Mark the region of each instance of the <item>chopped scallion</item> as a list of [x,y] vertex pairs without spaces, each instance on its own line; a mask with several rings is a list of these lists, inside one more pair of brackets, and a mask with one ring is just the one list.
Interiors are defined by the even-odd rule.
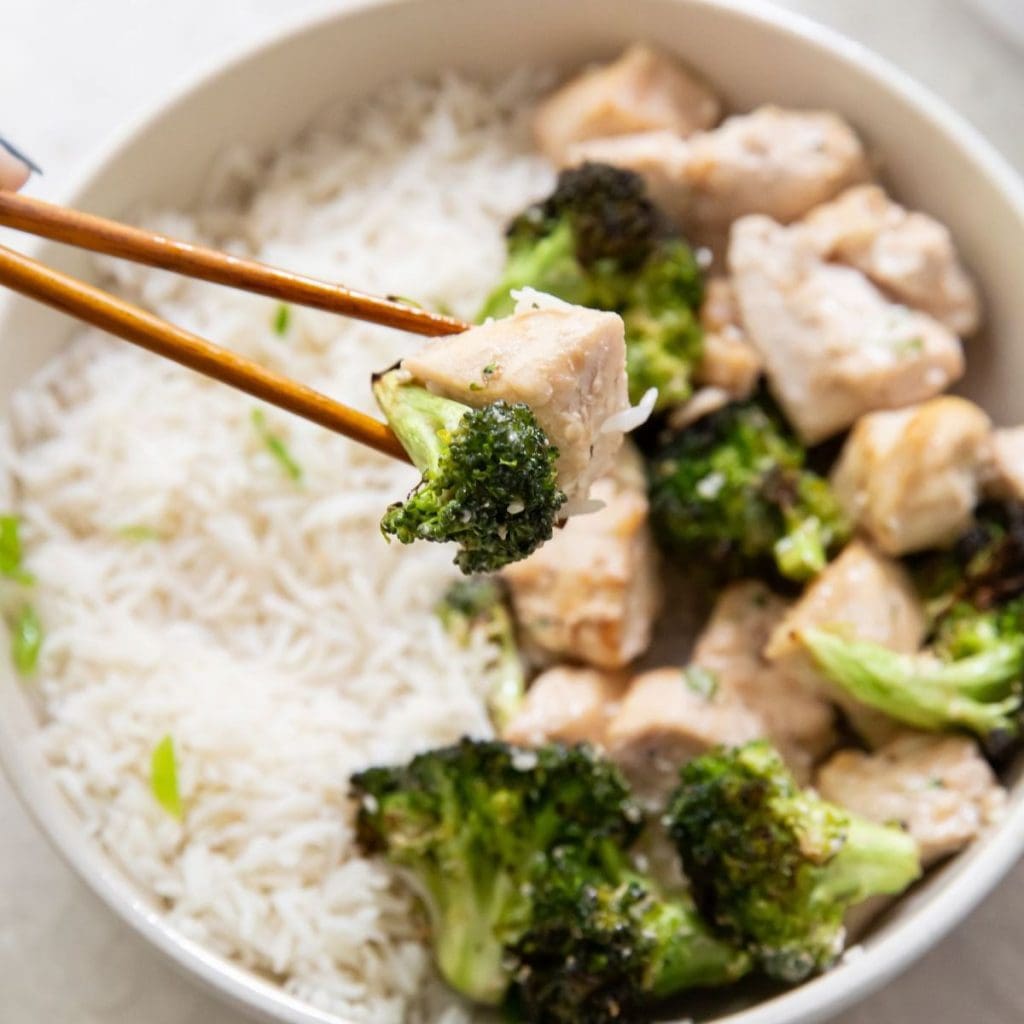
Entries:
[[151,759],[150,784],[154,796],[158,802],[170,815],[179,820],[183,817],[183,808],[179,789],[176,753],[173,738],[167,734],[155,747]]
[[259,434],[266,448],[277,461],[288,476],[295,481],[301,480],[303,474],[302,467],[294,458],[281,438],[270,430],[262,409],[254,409],[252,413],[252,423]]

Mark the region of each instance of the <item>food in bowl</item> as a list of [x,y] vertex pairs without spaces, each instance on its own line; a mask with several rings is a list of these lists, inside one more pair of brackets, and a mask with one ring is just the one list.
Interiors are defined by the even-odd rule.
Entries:
[[[963,370],[961,340],[976,318],[974,291],[941,227],[871,191],[864,148],[836,115],[769,109],[715,123],[617,113],[611,127],[569,133],[573,154],[617,171],[666,215],[675,253],[693,252],[683,303],[667,310],[611,287],[560,236],[557,254],[596,307],[604,294],[635,345],[666,346],[673,385],[693,393],[663,408],[595,489],[603,509],[572,517],[557,537],[504,571],[524,658],[517,678],[500,593],[449,636],[433,608],[458,575],[445,549],[386,545],[377,527],[382,508],[416,484],[416,473],[92,334],[83,338],[16,395],[11,418],[12,519],[5,526],[19,661],[46,721],[38,739],[59,784],[98,840],[187,936],[272,978],[312,1004],[353,1020],[465,1019],[473,1007],[438,984],[434,967],[485,1005],[510,1000],[535,1019],[649,1016],[666,995],[760,971],[794,981],[839,955],[845,905],[906,887],[922,865],[958,851],[1000,815],[1003,793],[988,762],[1014,733],[1020,681],[1014,436],[932,404]],[[492,87],[457,78],[397,85],[263,167],[236,162],[228,176],[250,196],[238,203],[229,188],[193,213],[157,217],[168,228],[472,318],[510,269],[501,230],[558,189],[555,163],[532,147],[529,123],[545,101],[540,81],[521,75]],[[485,930],[456,970],[408,880],[390,870],[399,820],[381,813],[393,781],[413,778],[432,803],[447,764],[469,769],[470,790],[547,873],[501,928],[471,903]],[[414,353],[408,338],[133,268],[115,268],[122,289],[170,316],[368,408],[371,375]],[[712,586],[692,657],[668,659],[650,647],[652,632],[679,630],[675,604],[655,610],[673,565]],[[738,865],[732,851],[765,820],[772,838]],[[542,797],[558,809],[526,833],[510,828]],[[866,849],[866,871],[853,878],[837,869]],[[794,872],[781,895],[765,863]],[[692,892],[658,869],[684,865]],[[831,478],[835,439],[853,427]],[[666,68],[649,52],[625,67]],[[558,295],[558,279],[519,281]],[[838,708],[858,742],[842,742]],[[708,94],[697,80],[672,95]],[[913,237],[933,240],[914,260]]]

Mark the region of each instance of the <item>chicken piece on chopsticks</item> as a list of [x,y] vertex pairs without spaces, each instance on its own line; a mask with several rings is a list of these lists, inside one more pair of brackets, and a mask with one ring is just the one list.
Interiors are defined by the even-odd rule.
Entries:
[[926,866],[962,849],[978,836],[984,828],[998,821],[1005,808],[1006,795],[973,739],[960,736],[938,736],[907,732],[872,754],[847,749],[834,755],[820,770],[815,786],[824,798],[878,823],[900,822],[918,844],[922,862]]
[[860,418],[849,436],[831,478],[833,490],[849,519],[868,535],[880,550],[894,556],[949,544],[970,525],[979,494],[991,424],[987,415],[973,403],[959,397],[943,396],[906,409],[871,413]]
[[845,263],[863,272],[894,299],[931,315],[955,334],[966,337],[978,329],[980,318],[980,302],[976,287],[959,260],[949,229],[925,213],[909,211],[888,197],[882,188],[874,184],[851,188],[836,199],[811,211],[802,223],[819,253],[827,259]]
[[546,661],[558,656],[605,668],[620,668],[641,655],[647,649],[659,603],[657,555],[648,523],[648,504],[643,465],[636,450],[627,445],[622,448],[614,470],[593,484],[590,497],[605,504],[599,511],[571,518],[541,550],[503,570],[525,645]]
[[533,309],[458,334],[433,340],[395,369],[375,379],[374,391],[381,409],[424,479],[405,501],[391,506],[382,521],[383,531],[405,543],[422,540],[459,542],[456,562],[465,573],[491,571],[523,558],[550,538],[557,520],[573,507],[566,502],[586,498],[591,483],[610,468],[623,440],[623,414],[628,411],[623,323],[617,315],[564,305],[557,308]]
[[589,139],[662,129],[684,136],[712,126],[720,117],[720,103],[707,85],[673,58],[646,45],[634,44],[613,62],[588,69],[566,83],[541,104],[535,117],[534,132],[540,149],[556,163],[562,163],[571,144]]
[[812,445],[846,429],[865,413],[911,405],[939,394],[962,375],[965,363],[959,339],[934,318],[891,302],[857,269],[823,262],[801,227],[787,228],[762,215],[737,220],[731,231],[728,262],[744,325],[751,343],[763,358],[769,386],[801,440]]

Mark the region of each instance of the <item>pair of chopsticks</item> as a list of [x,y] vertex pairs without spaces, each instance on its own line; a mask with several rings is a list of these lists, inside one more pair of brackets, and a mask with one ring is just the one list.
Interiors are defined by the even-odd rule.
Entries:
[[[469,325],[389,298],[376,297],[333,284],[191,244],[25,196],[0,190],[0,225],[70,245],[288,302],[427,336],[451,334],[466,330]],[[0,284],[132,343],[391,456],[408,461],[408,457],[389,426],[296,381],[174,325],[134,305],[0,245]]]

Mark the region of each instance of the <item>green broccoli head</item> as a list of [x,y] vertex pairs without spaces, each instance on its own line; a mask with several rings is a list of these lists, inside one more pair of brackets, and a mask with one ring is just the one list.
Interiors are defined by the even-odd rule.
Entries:
[[557,485],[556,451],[527,405],[499,402],[477,409],[444,398],[406,380],[401,371],[391,371],[374,380],[374,392],[386,418],[423,477],[406,501],[391,504],[381,521],[382,532],[405,543],[421,540],[459,544],[455,562],[464,573],[489,572],[526,557],[551,537],[559,510],[567,499]]
[[698,557],[714,565],[721,575],[731,577],[761,570],[771,563],[783,577],[803,581],[823,569],[829,555],[848,537],[848,527],[827,481],[805,468],[805,451],[773,412],[757,401],[732,404],[702,419],[668,440],[649,460],[651,515],[656,535],[663,547],[683,558]]
[[491,717],[500,733],[521,708],[526,690],[526,675],[516,640],[514,621],[507,604],[505,588],[496,578],[477,578],[455,581],[446,591],[435,609],[445,630],[454,641],[463,647],[478,643],[490,650],[491,656],[482,668],[489,682],[488,703]]
[[530,207],[512,221],[507,234],[508,259],[503,277],[480,311],[479,320],[508,315],[513,307],[510,291],[529,286],[576,304],[619,313],[624,319],[631,400],[637,402],[650,387],[658,388],[658,409],[682,403],[692,394],[692,370],[701,355],[704,339],[697,314],[703,297],[701,274],[693,253],[648,196],[642,178],[632,172],[602,164],[588,163],[562,172],[552,196]]
[[799,638],[826,677],[857,700],[911,726],[925,730],[968,729],[984,739],[1014,736],[1018,731],[1017,718],[1021,703],[1021,683],[1024,672],[1024,632],[1017,628],[1002,634],[997,614],[970,611],[950,623],[939,649],[912,654],[897,652],[876,643],[852,639],[825,629],[805,629]]
[[617,769],[585,747],[565,748],[552,745],[529,751],[502,743],[468,741],[419,755],[405,766],[372,768],[352,777],[353,792],[358,802],[357,837],[365,852],[382,854],[412,877],[429,913],[438,968],[452,987],[478,1002],[496,1005],[504,998],[510,978],[506,947],[517,942],[532,920],[534,880],[560,845],[596,851],[607,845],[627,848],[642,827],[642,815]]
[[900,893],[921,874],[915,842],[900,829],[871,823],[798,788],[776,751],[760,740],[737,749],[720,749],[693,760],[681,770],[681,783],[670,802],[665,822],[680,854],[699,908],[726,936],[744,945],[769,976],[792,983],[830,965],[842,950],[844,913],[872,895]]
[[514,982],[512,1002],[524,1018],[536,1024],[573,1024],[577,1021],[601,1024],[649,1019],[651,1004],[688,988],[722,985],[739,979],[749,968],[748,955],[711,934],[687,896],[664,897],[653,881],[632,869],[621,851],[613,848],[597,859],[572,847],[558,849],[536,880],[532,924],[509,952]]

